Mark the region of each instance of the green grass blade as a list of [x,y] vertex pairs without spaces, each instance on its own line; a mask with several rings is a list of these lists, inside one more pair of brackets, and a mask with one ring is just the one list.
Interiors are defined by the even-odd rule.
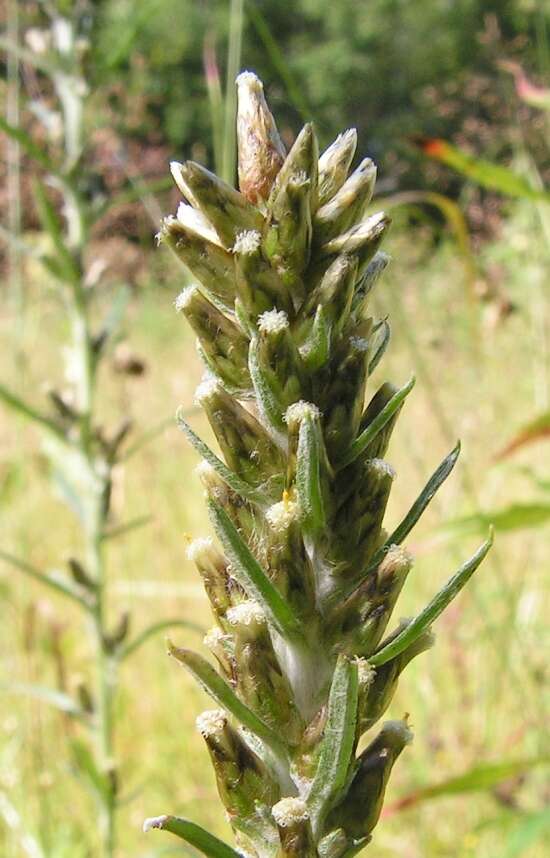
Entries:
[[147,819],[142,826],[145,833],[153,829],[164,830],[174,834],[194,847],[209,858],[242,858],[242,856],[226,843],[220,840],[196,824],[180,817],[166,815]]
[[65,435],[60,427],[52,420],[39,412],[3,385],[0,384],[0,401],[22,416],[38,424],[61,440],[66,441]]
[[77,718],[84,716],[85,714],[84,710],[68,695],[55,689],[35,684],[14,682],[15,683],[7,683],[2,686],[5,692],[25,696],[52,706],[62,712]]
[[478,513],[454,520],[445,525],[445,530],[461,533],[478,533],[486,530],[488,525],[492,525],[497,532],[505,532],[543,526],[550,521],[550,504],[541,502],[511,504],[503,509]]
[[39,165],[52,174],[56,174],[56,170],[53,164],[39,145],[35,143],[29,135],[21,128],[13,126],[0,116],[0,129],[19,144],[29,157],[36,161]]
[[227,64],[225,106],[223,153],[223,165],[222,178],[232,186],[235,182],[236,152],[236,129],[235,125],[236,105],[236,92],[235,81],[240,69],[242,37],[244,22],[244,0],[231,0],[230,9],[229,32],[229,42]]
[[458,148],[441,139],[435,138],[422,138],[418,144],[420,149],[429,157],[441,162],[485,188],[516,198],[524,198],[536,201],[550,201],[550,193],[533,187],[525,178],[506,167],[478,158],[469,155]]
[[365,429],[355,440],[351,445],[346,455],[337,463],[339,468],[341,468],[353,462],[368,446],[394,415],[401,406],[405,399],[413,388],[415,383],[415,379],[413,376],[406,385],[396,392],[393,396]]
[[201,455],[204,460],[208,462],[224,482],[234,491],[240,496],[248,500],[253,503],[258,504],[264,500],[263,496],[252,488],[244,481],[228,468],[225,464],[202,440],[191,428],[182,416],[182,412],[178,411],[176,418],[177,425],[185,435],[197,452]]
[[50,237],[55,248],[60,265],[59,271],[63,278],[72,284],[79,279],[80,273],[71,253],[65,242],[62,223],[55,209],[47,195],[41,182],[35,181],[33,185],[34,196],[38,214],[43,228]]
[[380,666],[398,655],[410,646],[440,615],[461,590],[476,570],[488,552],[493,542],[492,532],[490,536],[478,550],[455,574],[424,609],[392,640],[387,644],[382,646],[368,661],[374,666]]
[[326,526],[326,519],[321,482],[321,453],[320,448],[321,436],[313,416],[309,414],[304,416],[300,424],[297,453],[296,476],[296,486],[299,504],[304,520],[305,527],[313,534],[319,534]]
[[479,765],[457,776],[451,777],[438,783],[422,787],[399,799],[387,809],[390,814],[403,810],[425,801],[438,798],[492,789],[504,781],[518,776],[539,766],[550,764],[550,757],[545,756]]
[[0,549],[0,559],[15,567],[29,577],[60,594],[70,598],[78,603],[87,610],[91,610],[91,606],[85,597],[68,579],[64,580],[47,574],[40,571],[30,564]]
[[350,763],[355,747],[358,694],[358,683],[357,664],[351,661],[345,655],[340,655],[338,659],[333,677],[328,704],[328,712],[324,735],[321,746],[319,761],[308,799],[308,803],[314,834],[321,829],[325,815],[336,802],[344,789],[350,768]]
[[369,363],[368,370],[368,374],[371,375],[377,367],[385,352],[389,344],[391,336],[391,328],[387,319],[383,319],[381,323],[382,334],[379,341],[375,352]]
[[152,637],[161,632],[173,628],[178,628],[190,629],[204,636],[205,630],[201,627],[192,622],[178,619],[168,619],[151,624],[143,630],[119,650],[119,659],[124,660],[133,654]]
[[286,758],[286,749],[275,732],[238,698],[230,686],[217,672],[208,661],[198,654],[186,649],[176,647],[169,642],[169,654],[189,670],[204,689],[214,700],[231,714],[245,727],[253,733],[260,739],[273,751],[278,758]]
[[394,544],[401,544],[416,524],[440,487],[453,470],[461,450],[460,441],[455,446],[434,472],[402,521],[391,534],[386,541],[386,546]]
[[262,608],[268,620],[287,642],[300,638],[300,625],[288,604],[277,589],[271,582],[222,507],[209,498],[208,507],[214,527],[232,567],[232,574],[245,590],[250,598],[255,600]]

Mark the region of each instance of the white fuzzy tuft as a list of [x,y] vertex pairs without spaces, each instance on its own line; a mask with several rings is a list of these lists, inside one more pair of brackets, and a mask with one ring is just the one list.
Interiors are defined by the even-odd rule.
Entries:
[[203,639],[203,643],[208,649],[213,650],[224,642],[224,640],[227,640],[228,636],[224,634],[218,626],[214,626],[206,633]]
[[283,311],[274,309],[263,312],[258,318],[258,326],[260,330],[265,333],[279,333],[289,328],[288,315]]
[[146,819],[143,824],[143,832],[146,833],[154,829],[163,829],[165,824],[170,817],[167,815],[161,815],[163,816],[154,817]]
[[223,731],[227,724],[227,718],[225,712],[219,708],[215,710],[207,710],[200,714],[196,719],[196,727],[199,733],[205,738],[214,735]]
[[242,602],[233,607],[229,608],[226,613],[226,618],[230,625],[243,625],[248,626],[265,623],[265,616],[260,606],[255,602],[251,600]]
[[381,565],[386,568],[403,568],[412,564],[412,556],[404,547],[393,544],[392,543],[387,550]]
[[213,376],[206,376],[198,386],[195,392],[195,402],[200,405],[216,395],[220,389],[219,384]]
[[263,84],[256,74],[250,71],[242,71],[237,77],[235,82],[238,88],[252,89],[258,91],[263,91]]
[[379,477],[389,476],[392,480],[395,479],[396,473],[392,466],[385,460],[378,458],[373,458],[368,461],[368,469]]
[[174,305],[177,312],[182,311],[189,304],[193,297],[198,291],[197,287],[192,284],[181,291],[174,301]]
[[269,507],[265,513],[266,519],[272,529],[276,532],[283,532],[288,529],[293,522],[297,520],[297,512],[298,508],[296,502],[286,499]]
[[278,826],[283,828],[292,826],[309,819],[309,812],[306,804],[302,799],[293,797],[288,797],[282,799],[272,807],[272,814]]
[[186,557],[192,562],[196,562],[208,555],[215,549],[214,543],[211,537],[200,537],[193,540],[188,546],[186,550]]
[[314,404],[302,400],[292,404],[288,407],[284,416],[284,419],[288,426],[292,426],[292,424],[299,424],[307,417],[314,419],[320,418],[320,412],[315,404]]
[[360,352],[366,352],[369,347],[369,342],[365,337],[351,336],[349,342],[354,350]]
[[239,233],[235,242],[233,249],[234,252],[238,254],[251,254],[257,251],[261,244],[261,232],[254,230],[247,230]]

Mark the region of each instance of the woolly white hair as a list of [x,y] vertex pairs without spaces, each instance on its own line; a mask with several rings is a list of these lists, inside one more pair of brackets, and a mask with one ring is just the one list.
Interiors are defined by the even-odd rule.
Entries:
[[212,537],[198,537],[188,544],[186,551],[186,555],[189,560],[193,562],[196,562],[208,555],[215,550],[215,546]]
[[220,732],[224,729],[227,724],[227,718],[225,712],[219,708],[214,710],[207,710],[200,714],[196,719],[196,726],[199,733],[205,738]]
[[246,230],[239,233],[233,247],[233,251],[238,254],[252,254],[259,249],[261,242],[261,233],[256,230]]
[[280,827],[288,827],[309,819],[309,812],[306,804],[302,799],[294,797],[287,797],[282,799],[272,807],[272,814],[275,821]]
[[265,616],[259,604],[251,600],[244,601],[228,609],[226,613],[226,619],[232,625],[241,625],[250,626],[256,624],[261,624],[265,623]]
[[297,519],[297,506],[296,502],[285,499],[268,508],[265,514],[267,522],[275,532],[283,532]]
[[183,310],[190,302],[193,297],[198,291],[197,287],[194,285],[190,285],[182,290],[175,299],[174,304],[176,311],[179,312]]
[[260,330],[265,333],[279,333],[286,329],[289,327],[288,316],[283,310],[272,309],[264,312],[258,318],[258,326]]
[[284,420],[289,426],[300,423],[307,417],[314,419],[320,418],[320,412],[315,404],[301,400],[292,404],[288,407],[284,416]]
[[367,461],[369,471],[374,472],[378,477],[389,476],[393,480],[396,475],[395,471],[391,465],[386,461],[380,458],[374,458]]
[[195,399],[197,404],[201,404],[218,393],[219,389],[219,385],[216,379],[212,376],[205,376],[198,386],[195,392]]

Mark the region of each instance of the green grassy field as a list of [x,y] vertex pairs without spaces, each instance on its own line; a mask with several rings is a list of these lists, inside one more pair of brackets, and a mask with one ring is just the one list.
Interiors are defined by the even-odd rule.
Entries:
[[[379,286],[374,303],[377,314],[390,316],[394,337],[383,372],[400,385],[415,371],[418,385],[406,405],[388,456],[398,475],[388,514],[389,526],[400,518],[436,466],[460,437],[464,448],[459,464],[409,542],[417,560],[404,592],[402,610],[414,614],[479,542],[478,534],[460,535],[441,527],[451,519],[533,497],[533,487],[517,467],[526,464],[548,479],[547,444],[533,444],[506,464],[492,465],[491,459],[518,427],[539,411],[548,373],[537,324],[544,260],[534,252],[535,240],[514,252],[513,238],[484,252],[503,266],[504,285],[517,309],[499,325],[492,324],[494,304],[480,304],[465,281],[462,263],[449,243],[433,249],[430,236],[421,229],[410,236],[397,226],[387,246],[395,261]],[[497,534],[496,546],[470,586],[438,624],[436,648],[411,664],[387,717],[409,713],[416,740],[399,761],[387,795],[387,810],[367,855],[407,858],[543,858],[550,818],[542,813],[550,798],[542,766],[493,790],[440,798],[394,813],[391,808],[401,797],[482,764],[537,758],[549,753],[545,719],[545,600],[548,594],[548,527]],[[172,811],[193,818],[214,833],[227,834],[207,756],[193,723],[197,714],[210,704],[184,672],[167,658],[161,636],[152,639],[122,668],[116,746],[122,762],[119,858],[189,853],[164,834],[141,834],[143,817]],[[114,510],[120,521],[147,514],[151,522],[111,543],[109,550],[110,596],[113,622],[123,608],[131,611],[134,632],[155,618],[184,618],[207,628],[210,622],[198,578],[185,557],[186,535],[199,536],[209,532],[198,480],[192,472],[197,458],[174,426],[167,429],[117,471],[114,489]],[[0,853],[7,858],[34,856],[93,858],[96,814],[93,797],[72,770],[68,743],[78,732],[78,725],[51,707],[7,691],[0,717]],[[141,378],[122,377],[107,369],[101,381],[104,416],[129,412],[140,431],[172,415],[179,404],[190,408],[201,373],[191,334],[171,306],[182,279],[167,257],[160,263],[169,286],[149,286],[131,300],[125,331],[130,346],[147,361],[147,373]],[[71,608],[3,565],[0,573],[2,674],[7,680],[73,689],[89,673],[87,631]],[[37,433],[4,412],[0,432],[0,545],[44,568],[55,567],[77,547],[78,531],[65,507],[52,496]],[[15,320],[4,312],[2,378],[39,403],[44,382],[60,377],[59,347],[66,333],[61,305],[28,271],[27,308],[20,345],[26,361],[19,365],[10,351]],[[176,628],[173,640],[202,648],[200,634]],[[194,429],[210,438],[204,417],[192,416]],[[378,372],[370,390],[384,378]]]

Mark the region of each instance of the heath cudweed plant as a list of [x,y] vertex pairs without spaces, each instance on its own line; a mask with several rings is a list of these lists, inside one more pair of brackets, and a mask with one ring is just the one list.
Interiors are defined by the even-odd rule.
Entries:
[[[219,791],[241,853],[262,858],[285,856],[336,858],[353,855],[371,840],[393,765],[413,736],[405,720],[377,725],[389,706],[403,668],[432,644],[431,625],[474,573],[491,546],[488,540],[418,615],[385,632],[413,561],[403,542],[457,461],[458,445],[443,461],[399,525],[389,534],[382,523],[395,472],[384,457],[398,415],[414,380],[399,389],[387,382],[373,392],[365,408],[366,387],[389,342],[390,326],[369,316],[369,296],[389,260],[379,247],[390,223],[385,213],[367,215],[377,169],[367,157],[348,175],[357,143],[354,129],[342,133],[320,157],[313,125],[306,124],[287,155],[255,74],[239,75],[237,120],[239,192],[196,163],[172,164],[173,176],[185,199],[175,216],[165,219],[159,238],[182,260],[197,280],[175,302],[192,326],[207,372],[196,393],[222,450],[223,462],[180,417],[180,426],[203,458],[199,470],[219,546],[210,538],[196,539],[189,548],[211,603],[215,624],[204,641],[217,663],[217,670],[202,655],[170,645],[170,654],[193,674],[219,707],[201,714],[196,723],[211,756]],[[172,815],[147,820],[144,828],[165,828],[210,856],[234,856],[239,853],[193,823]],[[355,749],[365,732],[368,743],[358,756]]]

